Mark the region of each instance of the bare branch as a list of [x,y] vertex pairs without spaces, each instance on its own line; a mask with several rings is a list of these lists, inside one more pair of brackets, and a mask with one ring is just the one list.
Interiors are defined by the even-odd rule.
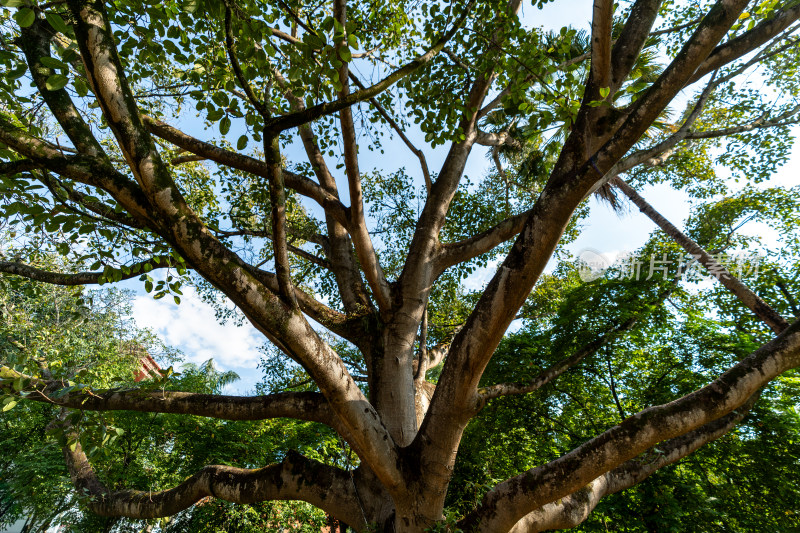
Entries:
[[440,273],[452,266],[472,259],[490,251],[497,246],[517,235],[523,228],[526,220],[531,214],[530,210],[506,219],[489,229],[466,240],[442,245],[440,254],[437,258],[435,272]]
[[638,318],[634,317],[604,333],[594,340],[584,346],[569,357],[562,360],[543,371],[529,382],[523,383],[504,383],[481,388],[478,392],[480,396],[479,409],[489,400],[503,396],[531,393],[546,385],[580,362],[587,357],[596,353],[599,349],[631,328],[636,322]]
[[609,87],[611,83],[611,65],[612,27],[614,2],[610,0],[594,0],[593,12],[591,46],[591,90],[595,92],[600,89]]
[[752,29],[715,48],[705,61],[697,68],[692,77],[688,80],[687,84],[694,83],[707,74],[724,66],[754,50],[774,37],[787,28],[794,22],[800,19],[800,3],[790,8],[778,10],[772,18],[762,21]]
[[757,295],[719,263],[703,248],[673,225],[660,214],[620,177],[616,177],[611,183],[618,188],[645,214],[710,272],[714,274],[718,281],[734,295],[762,321],[776,333],[779,333],[788,327],[789,323]]

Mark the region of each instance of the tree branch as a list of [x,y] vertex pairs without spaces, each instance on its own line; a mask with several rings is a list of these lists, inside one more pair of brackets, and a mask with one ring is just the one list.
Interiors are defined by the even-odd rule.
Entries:
[[[353,249],[352,242],[347,230],[349,223],[349,211],[343,207],[344,218],[340,219],[330,211],[324,211],[330,242],[330,251],[329,256],[335,277],[345,309],[349,313],[361,314],[365,309],[375,309],[367,293]],[[299,134],[309,161],[323,191],[339,201],[337,182],[331,173],[317,142],[310,124],[305,124],[298,127]],[[304,110],[305,106],[304,101],[294,95],[280,72],[275,69],[275,75],[279,85],[284,89],[287,98],[293,110]]]
[[779,333],[788,327],[789,323],[757,295],[719,263],[703,248],[673,225],[660,214],[620,177],[616,177],[611,183],[621,190],[639,209],[662,229],[669,236],[717,278],[719,282],[735,296],[763,322],[776,333]]
[[648,38],[651,30],[657,18],[659,10],[663,0],[637,0],[632,8],[619,36],[614,45],[611,54],[612,75],[609,85],[611,95],[616,93],[630,73]]
[[[360,173],[358,159],[358,148],[351,107],[347,106],[339,111],[345,167],[348,182],[350,201],[350,221],[349,230],[366,278],[381,313],[388,313],[391,308],[391,290],[381,267],[366,225]],[[351,95],[349,83],[349,64],[344,60],[339,70],[339,79],[342,87],[338,97],[342,100],[346,99]],[[346,27],[347,17],[346,0],[335,0],[334,5],[334,15],[341,26]],[[337,51],[347,45],[345,36],[341,42],[335,43]]]
[[[374,97],[368,101],[387,122],[390,126],[398,135],[411,152],[419,159],[421,168],[425,182],[427,192],[430,193],[432,185],[432,182],[426,158],[423,152],[414,146],[397,123],[379,102]],[[364,85],[358,79],[354,74],[350,73],[350,78],[359,88],[364,89]]]
[[[121,389],[117,390],[93,390],[86,388],[77,388],[64,394],[58,392],[67,387],[65,382],[53,379],[43,380],[21,374],[5,366],[0,366],[0,389],[5,393],[23,397],[27,400],[74,409],[103,412],[108,411],[132,411],[136,412],[191,415],[226,420],[240,421],[285,418],[314,422],[330,426],[339,431],[341,428],[323,395],[315,392],[291,392],[257,396],[235,396],[204,394],[164,390]],[[28,382],[21,392],[14,391],[10,380],[20,378]]]
[[175,488],[161,491],[148,491],[126,490],[112,492],[98,479],[81,446],[78,442],[73,449],[64,447],[64,454],[71,479],[79,492],[88,497],[84,504],[94,513],[103,516],[122,516],[141,519],[169,516],[188,508],[204,498],[209,496],[240,504],[272,500],[303,500],[350,524],[365,525],[359,508],[350,477],[347,472],[307,458],[293,451],[287,453],[282,463],[253,470],[220,465],[211,465],[205,467]]
[[229,5],[225,2],[224,28],[225,34],[225,45],[229,60],[235,76],[240,85],[244,91],[247,98],[259,114],[261,114],[266,120],[270,115],[269,110],[264,103],[255,94],[249,82],[245,77],[236,54],[236,48],[232,26],[232,11]]
[[50,176],[46,171],[30,173],[34,177],[46,186],[55,195],[58,190],[62,191],[66,198],[75,203],[80,205],[91,212],[115,223],[136,229],[144,229],[145,226],[138,220],[124,213],[120,213],[112,206],[103,203],[73,188]]
[[72,101],[68,93],[64,88],[52,91],[47,88],[46,81],[50,74],[50,69],[44,66],[41,61],[42,57],[51,58],[50,41],[55,32],[47,21],[36,16],[32,25],[27,28],[22,28],[20,38],[18,43],[24,52],[33,79],[40,94],[78,152],[93,156],[107,157],[102,147],[92,134],[91,129],[85,122]]
[[546,504],[573,493],[594,479],[641,454],[657,443],[684,435],[725,416],[744,405],[765,385],[785,371],[800,366],[800,321],[796,321],[777,337],[754,352],[708,385],[692,393],[666,404],[645,409],[558,459],[503,482],[487,493],[477,511],[465,520],[465,524],[487,530],[507,531],[526,514]]
[[435,272],[437,276],[452,266],[472,259],[490,251],[497,246],[517,235],[523,228],[526,220],[531,214],[530,210],[506,219],[481,233],[462,241],[442,245],[440,253],[436,260]]
[[481,388],[478,392],[480,396],[479,409],[483,407],[489,400],[503,396],[531,393],[543,387],[586,358],[596,353],[599,349],[631,328],[637,322],[638,318],[634,317],[604,333],[600,336],[577,351],[569,357],[564,359],[544,370],[530,381],[523,383],[502,383]]
[[591,69],[590,74],[591,86],[588,90],[595,92],[602,88],[611,87],[611,57],[613,12],[614,4],[613,0],[594,0],[591,43]]
[[443,35],[430,49],[407,64],[368,88],[350,93],[346,96],[330,102],[319,104],[303,110],[269,120],[265,122],[265,130],[278,132],[293,128],[349,107],[359,102],[367,100],[376,96],[397,82],[430,62],[443,49],[446,44],[457,32],[467,17],[475,1],[471,0],[466,6],[454,23],[452,28]]
[[773,18],[762,21],[752,29],[715,48],[705,61],[697,68],[692,77],[688,80],[687,84],[694,83],[707,74],[747,54],[768,41],[790,26],[794,22],[800,18],[800,3],[786,10],[779,9]]
[[[0,116],[0,141],[7,145],[17,153],[27,158],[39,168],[45,168],[57,174],[106,191],[135,218],[154,230],[160,227],[152,217],[149,201],[137,184],[119,172],[106,160],[81,154],[66,156],[58,149],[41,140],[34,137]],[[12,161],[6,169],[13,171],[18,163]]]
[[[143,121],[151,133],[189,152],[203,157],[222,165],[249,173],[266,179],[269,175],[269,169],[266,163],[245,155],[223,149],[190,136],[175,128],[148,116],[143,116]],[[309,198],[313,199],[328,212],[341,224],[346,225],[348,221],[347,209],[336,196],[326,191],[312,180],[283,169],[284,179],[286,186]]]
[[585,520],[602,498],[640,483],[659,469],[676,462],[692,453],[701,447],[725,435],[748,414],[758,395],[754,395],[747,403],[734,412],[685,435],[662,443],[594,480],[579,490],[555,502],[547,504],[527,514],[511,528],[510,533],[534,533],[555,529],[568,529],[576,526]]
[[516,139],[512,137],[508,131],[504,131],[497,133],[493,133],[477,130],[476,134],[475,143],[484,146],[498,146],[507,145],[516,150],[522,150],[522,144]]
[[[44,283],[66,286],[75,286],[103,283],[108,281],[105,272],[87,272],[65,273],[46,271],[33,266],[18,262],[0,261],[0,273],[16,275]],[[144,271],[141,267],[145,265],[151,265],[154,269],[167,268],[175,266],[174,259],[170,256],[161,256],[161,262],[155,263],[153,259],[136,263],[129,266],[129,273],[119,272],[119,280],[124,280],[141,276]]]
[[297,307],[294,285],[291,276],[291,267],[288,256],[288,248],[286,232],[286,199],[282,168],[279,134],[269,136],[266,132],[263,140],[266,163],[269,169],[268,181],[270,196],[272,239],[276,274],[278,281],[278,292],[291,307]]

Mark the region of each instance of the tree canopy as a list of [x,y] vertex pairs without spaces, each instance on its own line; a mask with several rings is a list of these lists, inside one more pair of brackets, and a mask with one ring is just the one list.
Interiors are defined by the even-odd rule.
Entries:
[[[537,9],[552,2],[473,0],[446,4],[436,1],[170,0],[159,2],[2,0],[0,40],[0,198],[8,238],[3,243],[0,272],[46,284],[83,286],[138,278],[153,297],[180,300],[182,285],[193,282],[224,317],[250,321],[286,360],[280,376],[254,397],[168,388],[129,389],[82,379],[75,367],[53,372],[47,358],[4,357],[1,378],[6,407],[23,399],[65,408],[59,423],[66,465],[84,507],[98,515],[149,518],[172,516],[209,497],[236,503],[301,499],[357,530],[424,531],[444,521],[460,448],[469,422],[506,401],[544,402],[537,411],[567,425],[566,438],[537,437],[528,459],[508,467],[446,523],[466,531],[537,531],[578,526],[606,496],[625,490],[731,431],[757,405],[780,417],[790,406],[766,386],[800,365],[797,190],[768,184],[792,149],[791,127],[798,122],[798,0],[598,1],[575,20],[591,19],[590,27],[546,31],[536,24]],[[290,419],[324,425],[354,454],[346,463],[286,449],[264,460],[200,465],[183,481],[164,476],[120,484],[91,455],[93,432],[77,423],[87,413],[156,413],[235,421]],[[642,249],[638,280],[625,265],[614,265],[598,278],[574,262],[546,271],[551,258],[570,258],[566,245],[579,235],[593,194],[621,210],[631,202],[661,229]],[[654,209],[640,193],[653,183],[681,190],[695,209],[682,230]],[[600,373],[585,386],[612,402],[593,409],[569,382]],[[485,155],[493,166],[482,176],[465,175],[469,156]],[[502,340],[517,320],[531,336],[529,347]],[[774,234],[759,241],[741,230],[746,222],[769,224]],[[479,269],[493,273],[476,291],[472,274]],[[679,269],[654,271],[671,253]],[[706,284],[686,275],[689,270],[709,273]],[[737,252],[760,252],[732,262],[726,259]]]

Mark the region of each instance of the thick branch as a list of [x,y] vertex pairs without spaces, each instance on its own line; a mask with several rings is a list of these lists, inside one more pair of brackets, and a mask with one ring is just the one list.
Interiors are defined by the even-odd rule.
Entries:
[[[463,328],[454,339],[430,408],[417,438],[437,443],[429,449],[448,449],[460,439],[466,419],[463,414],[472,411],[480,378],[505,332],[546,266],[574,211],[590,188],[629,150],[682,88],[692,73],[724,36],[747,4],[747,0],[719,0],[675,59],[645,95],[636,102],[619,129],[608,133],[600,131],[597,124],[587,124],[588,129],[573,130],[545,187],[538,199],[516,242],[483,293]],[[585,148],[594,143],[602,146],[595,158]],[[451,465],[451,458],[438,453],[437,460]],[[585,483],[603,473],[606,469],[581,480]],[[496,528],[511,527],[523,513],[512,522]],[[606,134],[611,139],[602,145]]]
[[758,24],[751,30],[746,32],[715,48],[705,61],[696,69],[688,84],[694,83],[707,74],[747,54],[762,45],[787,28],[794,22],[800,18],[800,3],[786,10],[778,10],[775,16]]
[[[75,155],[65,156],[62,151],[29,134],[0,116],[0,141],[7,145],[16,152],[30,160],[38,168],[45,168],[57,174],[106,191],[133,216],[147,226],[154,229],[159,227],[151,215],[150,203],[139,186],[134,182],[119,172],[106,160],[84,155]],[[12,162],[11,171],[15,170],[22,163]],[[0,171],[5,170],[0,166]]]
[[593,90],[610,87],[611,79],[611,51],[613,14],[614,2],[610,0],[594,0],[591,43],[591,80]]
[[526,211],[506,219],[481,233],[460,242],[444,244],[441,248],[440,254],[436,261],[436,269],[437,275],[451,266],[464,262],[488,252],[517,235],[522,229],[532,211]]
[[[3,379],[16,378],[24,379],[29,382],[23,390],[26,399],[68,408],[92,411],[126,411],[188,415],[238,421],[286,418],[315,422],[331,426],[338,430],[336,418],[324,397],[317,392],[291,392],[259,396],[230,396],[159,390],[95,390],[78,388],[62,395],[58,392],[67,386],[60,380],[42,380],[20,374],[3,365],[0,369]],[[0,390],[8,394],[21,395],[12,388],[10,381],[0,382]]]
[[279,135],[265,135],[264,142],[265,161],[269,169],[268,181],[270,197],[272,236],[276,275],[278,280],[279,293],[290,306],[297,307],[294,286],[291,276],[291,267],[288,256],[286,209],[286,196],[281,164],[280,142]]
[[[330,242],[330,259],[344,307],[347,312],[360,314],[366,309],[374,309],[373,305],[367,293],[353,249],[352,242],[347,230],[349,223],[349,211],[343,208],[343,218],[339,218],[332,210],[325,210],[325,216]],[[336,181],[331,173],[317,142],[310,124],[305,124],[297,128],[309,161],[323,191],[338,201],[339,197]],[[280,72],[276,68],[275,73],[278,83],[285,91],[286,96],[293,110],[304,110],[305,106],[303,100],[292,93]]]
[[64,88],[52,91],[47,88],[46,81],[50,74],[50,69],[44,66],[40,59],[44,57],[51,58],[50,43],[50,36],[55,34],[49,23],[37,16],[33,23],[30,27],[21,29],[21,37],[19,41],[38,91],[72,143],[79,152],[89,155],[106,157],[102,147],[92,134],[91,129],[85,122],[72,101],[68,93]]
[[165,237],[197,272],[225,293],[241,310],[254,326],[308,371],[346,428],[351,444],[362,459],[390,491],[403,483],[397,467],[397,448],[377,413],[357,386],[341,358],[319,335],[301,313],[268,289],[242,258],[218,241],[188,205],[175,184],[142,123],[120,65],[104,6],[100,3],[82,4],[80,0],[67,0],[77,21],[75,29],[84,61],[106,117],[132,170],[152,201],[153,207],[164,223]]
[[756,399],[756,395],[736,411],[683,436],[664,442],[592,481],[581,489],[555,502],[547,504],[528,514],[515,524],[509,533],[534,533],[555,529],[568,529],[576,526],[585,520],[602,498],[640,483],[659,469],[676,462],[692,453],[701,447],[725,435],[746,416]]
[[498,146],[507,145],[517,150],[522,150],[522,145],[518,140],[513,138],[508,131],[504,131],[497,133],[484,132],[479,129],[476,133],[475,143],[484,146]]
[[634,66],[648,37],[658,15],[658,12],[663,0],[637,0],[632,8],[619,37],[614,44],[611,55],[612,73],[610,87],[610,94],[614,94],[622,85]]
[[521,518],[537,508],[573,493],[594,479],[641,454],[657,443],[684,435],[725,416],[744,405],[765,385],[785,371],[800,366],[800,321],[796,321],[776,338],[760,348],[705,387],[667,404],[645,409],[558,459],[503,482],[487,493],[478,509],[466,522],[481,529],[495,531],[508,531]]
[[78,442],[73,451],[68,446],[63,451],[72,480],[79,492],[88,497],[85,505],[93,512],[102,516],[121,516],[140,519],[169,516],[188,508],[204,498],[209,496],[240,504],[272,500],[302,500],[310,503],[350,524],[365,525],[348,472],[309,459],[293,451],[288,452],[282,463],[252,470],[220,465],[208,465],[176,487],[162,491],[146,491],[126,490],[112,492],[98,479],[81,446]]
[[594,193],[602,187],[606,187],[608,182],[616,176],[629,170],[641,164],[654,164],[658,161],[662,161],[669,157],[675,151],[677,146],[691,134],[691,128],[701,115],[708,100],[715,89],[723,80],[717,80],[715,74],[701,93],[691,111],[682,124],[674,133],[662,141],[649,148],[635,152],[615,163],[602,179],[596,181],[586,194],[585,198]]

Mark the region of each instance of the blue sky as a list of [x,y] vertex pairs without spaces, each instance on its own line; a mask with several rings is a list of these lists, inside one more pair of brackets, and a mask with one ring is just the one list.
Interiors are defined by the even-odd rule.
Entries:
[[[221,369],[237,371],[242,379],[227,390],[231,393],[247,393],[261,379],[261,373],[256,367],[261,354],[258,348],[264,344],[264,337],[248,324],[238,327],[231,324],[223,325],[218,323],[211,308],[203,302],[192,288],[186,287],[181,305],[175,305],[171,299],[154,300],[142,291],[139,282],[130,281],[124,285],[137,292],[133,303],[135,320],[139,326],[152,328],[165,342],[182,350],[188,361],[201,362],[213,357]],[[612,253],[636,249],[643,244],[654,228],[653,224],[637,211],[628,210],[622,217],[606,206],[591,199],[591,214],[578,240],[569,247],[575,253],[588,247],[605,253]],[[522,16],[528,24],[554,29],[570,23],[587,29],[591,15],[592,0],[570,0],[570,9],[564,9],[565,2],[550,4],[540,11],[526,2]],[[373,168],[391,169],[406,165],[408,173],[421,181],[421,176],[416,159],[399,139],[385,142],[385,154],[362,153],[361,170]],[[688,215],[690,207],[684,194],[664,185],[641,190],[643,196],[670,220],[679,225]],[[800,183],[800,149],[796,146],[790,163],[784,167],[770,184],[791,186]],[[475,178],[481,177],[488,170],[488,161],[482,150],[474,150],[468,162],[466,174]],[[441,163],[446,152],[444,148],[426,152],[429,166],[433,172]],[[476,273],[468,284],[476,289],[492,275],[491,268]],[[234,142],[240,133],[234,127],[227,137]],[[287,155],[291,159],[293,150],[288,150]],[[341,191],[347,191],[344,183]],[[217,132],[208,131],[209,136]]]

